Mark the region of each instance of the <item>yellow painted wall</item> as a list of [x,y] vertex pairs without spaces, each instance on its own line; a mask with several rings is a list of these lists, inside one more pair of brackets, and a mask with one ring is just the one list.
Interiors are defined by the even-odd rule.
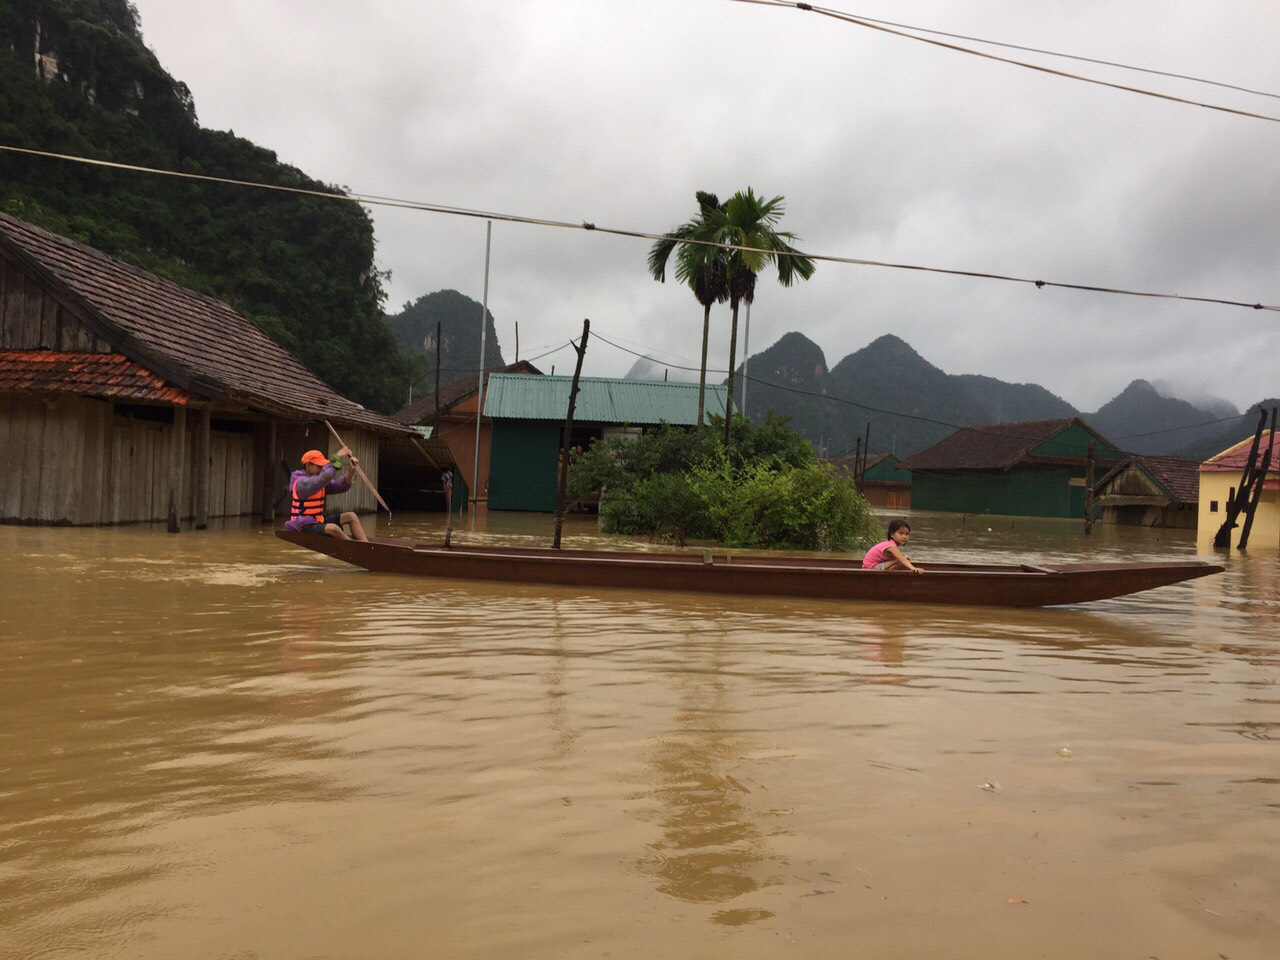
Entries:
[[[1200,484],[1198,528],[1202,536],[1207,533],[1212,538],[1225,519],[1226,504],[1233,488],[1238,488],[1243,474],[1228,472],[1200,472]],[[1264,490],[1260,499],[1250,535],[1249,546],[1262,545],[1280,548],[1280,490]],[[1233,533],[1232,546],[1236,546],[1243,524],[1242,519]],[[1210,512],[1211,501],[1217,501],[1218,512]]]

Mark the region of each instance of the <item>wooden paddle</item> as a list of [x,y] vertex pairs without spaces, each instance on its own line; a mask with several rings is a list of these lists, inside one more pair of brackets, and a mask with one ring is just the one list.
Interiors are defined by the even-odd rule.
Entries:
[[[355,471],[371,492],[379,504],[390,514],[391,510],[362,469],[358,464],[354,464]],[[347,448],[349,452],[351,450],[343,441],[333,426],[326,419],[323,422],[336,442],[339,444],[340,448]]]

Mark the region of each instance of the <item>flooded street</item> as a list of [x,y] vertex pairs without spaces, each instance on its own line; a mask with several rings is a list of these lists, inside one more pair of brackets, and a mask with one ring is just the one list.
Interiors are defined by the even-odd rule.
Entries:
[[[1228,558],[1226,574],[1079,608],[1027,610],[836,603],[460,583],[370,574],[291,546],[250,522],[176,537],[149,529],[0,528],[0,953],[7,958],[813,957],[1273,958],[1280,925],[1280,558],[1263,548]],[[1087,542],[1076,523],[916,515],[912,559],[1018,561],[1214,558],[1190,533],[1099,527]],[[481,533],[458,532],[457,542],[548,543],[549,516],[492,516]],[[380,518],[378,534],[438,536],[439,516]],[[593,520],[568,524],[566,546],[600,546]]]

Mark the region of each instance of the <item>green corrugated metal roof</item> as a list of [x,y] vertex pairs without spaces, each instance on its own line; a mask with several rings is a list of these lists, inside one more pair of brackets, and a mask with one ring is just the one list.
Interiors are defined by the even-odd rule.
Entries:
[[[582,377],[575,407],[575,421],[586,423],[695,425],[697,415],[698,384]],[[572,377],[491,374],[484,409],[485,416],[502,419],[563,420],[566,416]],[[707,414],[724,415],[726,386],[707,384],[705,405]]]

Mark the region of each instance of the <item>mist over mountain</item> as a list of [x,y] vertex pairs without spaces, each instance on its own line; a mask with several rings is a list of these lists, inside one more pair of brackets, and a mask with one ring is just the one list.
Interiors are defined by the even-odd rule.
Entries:
[[636,360],[622,379],[631,380],[685,382],[697,382],[699,378],[699,372],[672,367],[661,360],[650,356],[644,356]]
[[[1203,409],[1181,399],[1165,396],[1146,380],[1139,379],[1133,381],[1118,395],[1085,419],[1108,439],[1133,452],[1145,454],[1164,454],[1180,448],[1193,446],[1217,433],[1220,425],[1207,422],[1221,419],[1222,413]],[[1230,407],[1230,415],[1239,415],[1235,407]]]

